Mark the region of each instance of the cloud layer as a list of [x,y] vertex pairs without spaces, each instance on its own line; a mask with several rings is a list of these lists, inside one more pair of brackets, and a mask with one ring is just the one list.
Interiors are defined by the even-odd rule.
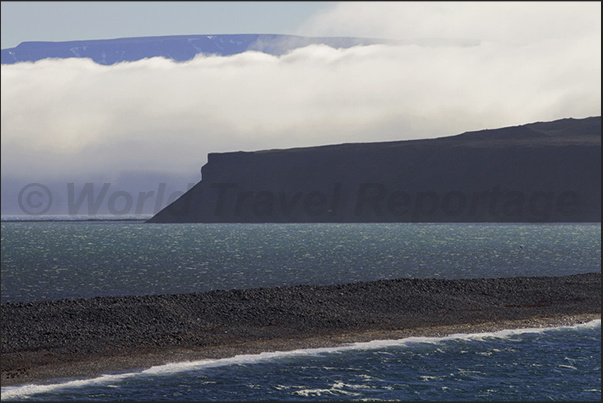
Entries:
[[468,131],[570,117],[579,118],[601,114],[601,38],[600,7],[573,3],[545,3],[545,8],[529,3],[522,9],[520,4],[412,3],[376,4],[346,2],[309,21],[303,28],[307,34],[368,36],[404,39],[426,37],[475,39],[476,46],[394,46],[378,45],[345,49],[311,46],[278,57],[252,52],[226,57],[202,56],[181,64],[158,58],[103,67],[85,59],[48,60],[2,66],[1,90],[2,176],[34,181],[49,179],[81,180],[87,177],[108,181],[126,171],[163,172],[175,175],[197,175],[209,152],[297,147],[348,142],[369,142],[446,136]]
[[519,45],[531,44],[542,41],[575,40],[591,36],[600,36],[601,29],[601,2],[405,2],[372,2],[340,2],[329,10],[309,18],[299,29],[299,34],[310,35],[377,37],[396,39],[425,38],[470,38]]

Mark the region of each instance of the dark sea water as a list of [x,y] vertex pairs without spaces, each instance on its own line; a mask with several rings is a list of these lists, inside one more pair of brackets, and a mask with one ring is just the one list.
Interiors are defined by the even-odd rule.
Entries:
[[[2,303],[106,296],[194,292],[221,289],[267,287],[304,284],[334,284],[393,278],[463,278],[565,275],[601,271],[601,224],[584,224],[161,224],[114,222],[3,222],[1,233]],[[277,352],[148,368],[124,373],[110,373],[91,380],[56,380],[42,384],[2,387],[2,400],[460,400],[601,400],[601,333],[600,320],[581,325],[546,329],[511,329],[497,333],[362,343],[335,348]]]
[[15,302],[130,295],[183,293],[225,289],[265,287],[306,284],[323,285],[396,278],[488,278],[522,276],[554,276],[601,271],[601,224],[248,224],[156,224],[108,222],[3,222],[1,230],[1,303]]

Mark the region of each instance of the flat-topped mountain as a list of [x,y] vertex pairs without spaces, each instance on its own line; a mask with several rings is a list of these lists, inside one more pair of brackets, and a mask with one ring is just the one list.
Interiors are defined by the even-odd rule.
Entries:
[[178,199],[150,219],[150,223],[180,223],[344,222],[601,222],[601,120],[600,116],[581,119],[567,119],[465,133],[459,135],[433,139],[369,143],[360,143],[250,152],[210,153],[202,170],[202,180]]
[[274,55],[280,55],[294,49],[314,44],[321,44],[336,48],[346,48],[376,44],[385,44],[396,45],[413,44],[423,46],[474,46],[480,42],[466,39],[429,39],[395,40],[368,38],[340,37],[310,37],[290,35],[256,34],[233,34],[231,35],[186,35],[124,38],[101,40],[85,40],[58,42],[24,42],[13,48],[1,49],[1,64],[11,64],[22,62],[32,62],[48,58],[89,58],[102,65],[109,65],[126,61],[134,61],[154,57],[162,57],[180,62],[190,60],[198,54],[209,54],[227,56],[252,50]]

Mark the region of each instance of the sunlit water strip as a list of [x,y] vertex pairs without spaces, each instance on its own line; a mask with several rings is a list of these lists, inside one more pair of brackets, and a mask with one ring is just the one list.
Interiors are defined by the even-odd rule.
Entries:
[[398,278],[489,278],[523,276],[558,276],[601,271],[601,224],[261,224],[170,224],[58,222],[26,223],[1,223],[1,303],[110,296],[167,294],[201,292],[219,289],[234,289],[301,285],[325,285]]
[[[303,359],[320,356],[327,358],[336,354],[348,351],[378,351],[382,354],[392,354],[390,348],[395,347],[410,348],[422,346],[434,351],[441,351],[449,341],[473,342],[482,341],[491,342],[495,339],[512,342],[521,341],[521,335],[532,334],[553,335],[557,332],[568,331],[598,330],[599,344],[601,320],[594,320],[584,324],[543,328],[533,328],[511,329],[492,332],[465,334],[454,334],[443,337],[412,337],[396,340],[380,340],[347,344],[339,347],[304,349],[290,351],[264,352],[259,354],[239,355],[230,358],[214,359],[175,363],[151,367],[140,371],[106,374],[93,378],[56,381],[48,383],[1,387],[1,400],[37,399],[42,394],[48,400],[73,398],[68,392],[73,392],[76,399],[85,396],[77,393],[78,389],[101,387],[118,390],[128,380],[137,379],[144,383],[145,378],[154,380],[151,384],[157,385],[163,383],[161,379],[170,376],[207,370],[212,368],[250,366],[271,362],[275,363],[284,359],[295,357]],[[335,393],[339,397],[348,395],[361,397],[362,393],[350,392],[350,389],[363,389],[362,385],[354,385],[341,381],[336,381],[330,389],[294,387],[294,381],[289,384],[272,385],[279,390],[293,389],[295,395],[301,397],[319,397]],[[599,376],[598,384],[593,384],[592,390],[585,391],[600,397],[600,349],[599,351],[598,366]],[[427,381],[438,377],[425,373],[421,378]],[[571,370],[577,370],[573,365],[560,364],[559,367]],[[379,367],[380,362],[366,362],[368,367]],[[135,391],[128,399],[137,399]],[[517,361],[530,357],[516,356]],[[532,379],[535,384],[544,380]],[[96,400],[90,397],[85,400]],[[345,386],[348,390],[342,390]]]

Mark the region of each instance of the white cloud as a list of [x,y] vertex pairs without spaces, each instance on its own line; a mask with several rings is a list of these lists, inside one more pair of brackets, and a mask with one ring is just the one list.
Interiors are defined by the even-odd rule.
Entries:
[[340,2],[336,6],[309,19],[300,28],[298,33],[306,35],[317,35],[367,37],[376,37],[396,39],[425,38],[469,38],[513,44],[527,44],[540,41],[579,38],[592,35],[601,35],[601,2],[582,2],[576,1],[558,2],[377,2]]
[[[157,58],[103,67],[85,59],[50,60],[2,66],[2,174],[32,178],[96,175],[115,176],[124,171],[161,171],[173,174],[197,173],[209,152],[267,149],[351,142],[381,141],[446,136],[468,131],[563,118],[601,115],[600,13],[585,12],[593,6],[546,3],[544,8],[530,2],[526,6],[485,3],[409,3],[379,4],[344,3],[309,22],[306,28],[316,34],[391,37],[458,37],[479,39],[477,46],[370,46],[339,50],[321,46],[310,46],[279,57],[253,52],[226,57],[199,57],[183,64]],[[491,22],[498,20],[508,22],[498,27]]]

